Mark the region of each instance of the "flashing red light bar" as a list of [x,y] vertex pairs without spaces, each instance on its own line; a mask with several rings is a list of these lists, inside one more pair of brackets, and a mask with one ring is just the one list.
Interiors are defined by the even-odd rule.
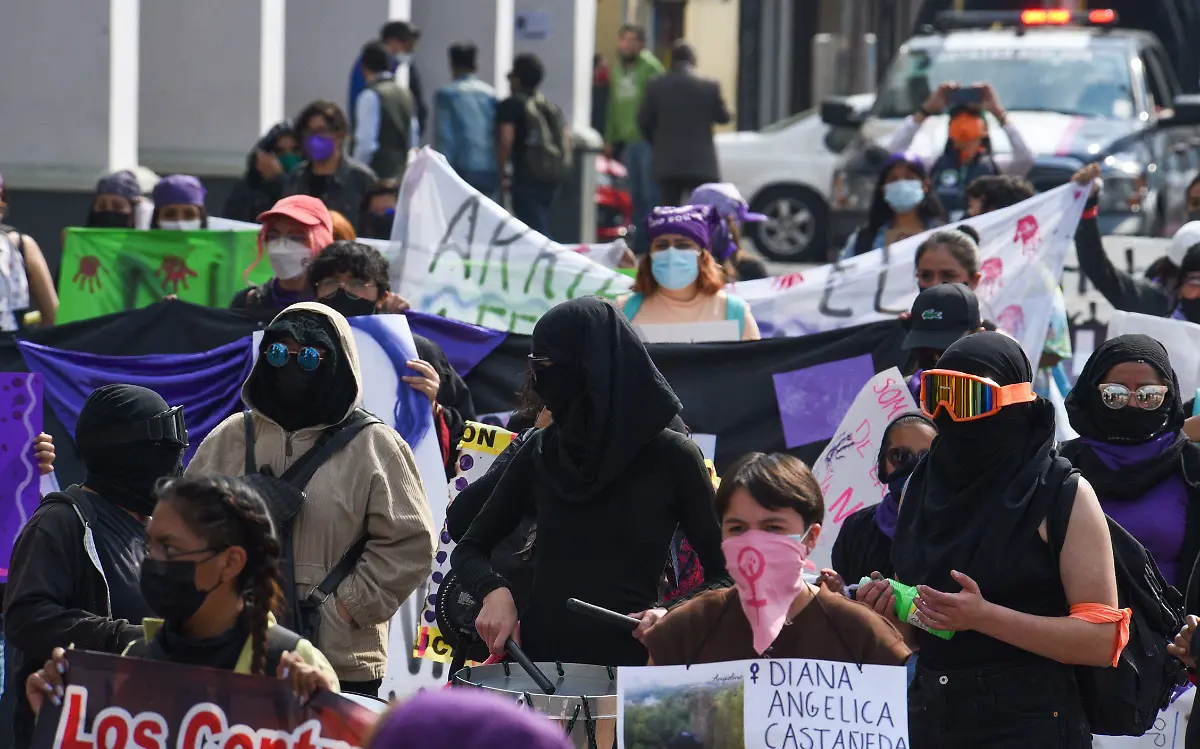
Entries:
[[936,21],[937,26],[943,29],[964,28],[1010,27],[1014,26],[1029,27],[1059,27],[1071,25],[1108,26],[1116,24],[1118,20],[1117,12],[1110,9],[1094,9],[1086,11],[1074,12],[1063,9],[1028,9],[1023,11],[944,11],[938,14]]
[[1116,22],[1116,12],[1110,9],[1096,9],[1082,13],[1076,13],[1063,9],[1030,9],[1021,12],[1020,17],[1022,25],[1029,26],[1060,26],[1084,22],[1094,25],[1107,25]]

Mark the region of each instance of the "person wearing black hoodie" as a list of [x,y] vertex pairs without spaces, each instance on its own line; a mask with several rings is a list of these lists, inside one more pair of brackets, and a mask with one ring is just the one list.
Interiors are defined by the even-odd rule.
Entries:
[[84,483],[47,495],[21,531],[15,543],[4,600],[4,625],[9,657],[5,688],[19,695],[13,719],[15,746],[21,749],[30,743],[34,719],[24,695],[24,681],[48,659],[54,649],[74,645],[77,649],[117,653],[142,634],[141,619],[153,615],[142,596],[139,582],[147,524],[155,504],[153,491],[158,478],[180,474],[187,437],[181,407],[171,408],[157,393],[136,385],[114,384],[96,389],[83,405],[76,426],[76,445],[87,471]]
[[233,187],[224,205],[224,218],[254,223],[259,215],[271,209],[282,196],[280,176],[292,170],[302,162],[304,157],[291,120],[285,120],[276,124],[258,142],[247,158],[247,168],[245,174]]

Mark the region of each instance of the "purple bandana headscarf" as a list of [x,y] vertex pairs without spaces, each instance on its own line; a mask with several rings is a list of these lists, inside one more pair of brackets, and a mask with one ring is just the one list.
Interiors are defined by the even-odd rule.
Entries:
[[367,749],[388,749],[419,746],[423,749],[572,749],[572,745],[558,724],[544,716],[487,692],[469,688],[427,690],[400,704],[382,717]]
[[156,206],[177,205],[188,205],[203,206],[206,193],[205,189],[199,179],[190,175],[175,174],[166,177],[159,181],[154,188],[152,194],[153,201]]
[[763,214],[750,212],[748,204],[734,185],[730,183],[708,183],[696,188],[690,199],[691,205],[708,205],[713,207],[721,219],[711,238],[711,251],[718,260],[725,260],[737,250],[737,246],[726,222],[731,219],[740,225],[747,222],[752,223],[765,221],[769,218]]
[[714,231],[720,223],[720,219],[713,207],[706,205],[699,206],[690,205],[679,207],[671,207],[661,206],[654,208],[646,220],[646,233],[651,242],[657,237],[668,234],[682,235],[692,240],[706,250],[711,249],[711,241]]
[[101,178],[97,184],[95,195],[115,195],[133,202],[141,196],[141,189],[136,177],[131,171],[121,170]]

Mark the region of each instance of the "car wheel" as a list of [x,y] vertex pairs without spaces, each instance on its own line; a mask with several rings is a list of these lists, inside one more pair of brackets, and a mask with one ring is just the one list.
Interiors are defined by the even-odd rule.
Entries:
[[799,262],[805,260],[823,262],[827,232],[828,210],[825,201],[813,191],[797,186],[772,187],[756,196],[751,206],[751,211],[767,215],[767,221],[750,225],[751,236],[758,251],[769,259],[778,262]]

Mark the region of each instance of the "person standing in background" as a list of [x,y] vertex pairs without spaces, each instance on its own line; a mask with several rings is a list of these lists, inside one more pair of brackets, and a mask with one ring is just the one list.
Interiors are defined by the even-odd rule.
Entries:
[[[572,147],[561,111],[538,91],[544,76],[544,66],[535,54],[523,54],[516,57],[508,77],[513,94],[498,105],[496,113],[496,155],[501,189],[510,192],[513,215],[533,230],[546,236],[549,228],[550,208],[558,186],[565,175],[565,166]],[[511,180],[506,173],[510,160],[512,165]]]
[[[380,32],[380,40],[387,48],[392,57],[392,64],[390,68],[400,85],[411,91],[414,101],[416,126],[411,130],[414,147],[420,143],[420,133],[424,131],[427,113],[422,94],[422,88],[416,68],[412,64],[412,56],[420,37],[420,31],[413,25],[404,21],[391,21],[384,25]],[[357,123],[353,121],[355,104],[359,95],[367,85],[362,69],[361,57],[354,62],[351,73],[348,104],[352,119],[350,127],[356,127]]]
[[713,137],[713,126],[730,122],[732,118],[716,81],[699,76],[695,71],[696,53],[689,43],[679,39],[672,47],[672,66],[669,72],[650,81],[646,86],[637,119],[641,132],[653,153],[651,175],[660,188],[659,204],[679,207],[701,183],[721,182]]
[[[651,146],[645,139],[639,126],[639,112],[649,79],[665,73],[664,65],[646,48],[646,31],[639,26],[627,24],[620,29],[618,43],[619,63],[612,72],[604,130],[606,155],[621,160],[627,170],[634,211],[634,226],[641,226],[653,207],[658,204],[658,192],[651,176]],[[638,235],[639,250],[644,251],[644,243]]]
[[279,178],[299,165],[304,158],[292,121],[288,119],[275,124],[256,144],[247,159],[247,168],[242,178],[235,183],[225,203],[222,217],[239,221],[252,222],[261,213],[268,210],[278,201],[281,182]]
[[345,115],[334,102],[326,100],[317,100],[306,106],[295,120],[296,133],[308,158],[300,166],[283,175],[282,196],[307,195],[318,198],[331,210],[339,211],[353,223],[357,221],[365,193],[379,180],[369,167],[344,154],[343,149],[348,130]]
[[367,83],[355,103],[355,127],[353,157],[359,162],[369,165],[380,179],[401,179],[407,165],[414,109],[412,94],[398,83],[390,70],[391,64],[387,49],[381,42],[370,42],[364,48],[361,56],[363,73]]
[[472,42],[452,44],[449,48],[449,60],[453,82],[436,90],[434,101],[434,148],[444,156],[458,175],[474,188],[490,198],[496,197],[498,184],[494,139],[496,116],[496,96],[494,88],[477,77],[477,48]]

